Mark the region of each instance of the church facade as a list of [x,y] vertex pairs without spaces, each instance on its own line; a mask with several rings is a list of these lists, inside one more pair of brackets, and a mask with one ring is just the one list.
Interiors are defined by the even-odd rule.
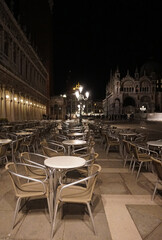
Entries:
[[109,119],[114,120],[121,119],[127,115],[137,115],[141,112],[140,109],[142,106],[145,108],[145,112],[149,113],[158,112],[162,112],[162,79],[160,73],[155,72],[156,68],[149,63],[141,67],[140,72],[136,69],[133,76],[130,74],[128,69],[125,76],[121,78],[121,74],[118,67],[114,73],[110,72],[110,78],[106,87],[106,96],[103,102],[104,115]]

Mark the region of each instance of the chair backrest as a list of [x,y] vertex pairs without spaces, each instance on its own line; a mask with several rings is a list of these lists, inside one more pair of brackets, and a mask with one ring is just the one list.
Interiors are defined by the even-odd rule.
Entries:
[[94,189],[97,178],[98,175],[101,170],[101,166],[97,164],[93,164],[89,172],[89,174],[90,174],[88,178],[89,178],[88,181],[87,185],[87,189],[89,197],[89,199],[90,201],[94,190]]
[[152,161],[152,164],[157,175],[160,180],[162,180],[162,161],[155,158],[151,157]]
[[[21,163],[17,163],[11,162],[6,164],[5,168],[8,172],[10,176],[11,180],[13,184],[14,189],[16,196],[21,196],[25,194],[25,196],[27,192],[30,192],[32,197],[34,193],[35,192],[37,196],[38,196],[40,192],[40,196],[46,192],[45,185],[42,181],[37,179],[26,176],[25,175],[25,169],[24,171],[25,164]],[[32,181],[41,183],[42,187],[43,185],[43,190],[35,189],[35,191],[32,187],[31,191],[29,188],[24,188],[24,181],[29,183],[29,180]],[[38,168],[37,166],[33,166],[34,168]],[[31,183],[31,187],[33,186]],[[41,169],[43,170],[42,167]],[[47,176],[46,177],[47,179]]]
[[123,139],[122,142],[123,140],[123,145],[125,153],[127,154],[131,154],[130,142]]
[[8,172],[10,176],[13,186],[16,196],[18,194],[18,190],[21,190],[21,184],[19,176],[20,176],[17,172],[17,168],[15,163],[13,162],[9,162],[11,163],[7,163],[5,167],[5,168]]
[[130,142],[130,147],[133,154],[133,155],[137,161],[139,161],[138,150],[136,145],[131,143]]
[[46,169],[44,165],[44,161],[47,157],[43,155],[35,153],[34,153],[25,152],[21,153],[21,159],[24,164],[25,164],[24,167],[27,175],[35,175],[35,177],[40,177],[45,176],[45,171],[39,169],[39,170],[35,168],[32,167],[32,165],[40,167]]
[[15,153],[19,151],[21,146],[21,144],[24,140],[24,138],[18,138],[18,139],[13,141],[12,144],[14,154]]
[[60,143],[56,141],[47,141],[47,146],[52,149],[58,152],[60,152],[65,153],[66,151],[65,147]]
[[46,142],[42,142],[40,143],[42,150],[43,154],[48,157],[61,156],[65,154],[61,152],[57,152],[56,150],[49,148],[47,143]]
[[33,164],[37,166],[45,168],[44,163],[44,161],[47,157],[43,155],[36,153],[28,152],[25,152],[21,153],[21,159],[23,163],[24,161],[24,163],[33,165]]
[[5,155],[7,151],[7,147],[4,145],[0,144],[0,158],[4,156],[5,156]]

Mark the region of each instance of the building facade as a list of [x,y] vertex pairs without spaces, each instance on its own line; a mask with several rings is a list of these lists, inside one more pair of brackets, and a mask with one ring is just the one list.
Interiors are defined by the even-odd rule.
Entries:
[[57,119],[65,120],[66,118],[66,104],[67,106],[66,96],[62,95],[60,96],[54,96],[50,98],[50,118],[52,119],[54,119],[59,120]]
[[128,70],[126,76],[122,77],[118,68],[116,70],[114,73],[111,72],[109,81],[106,87],[106,97],[103,101],[103,108],[105,116],[112,120],[118,119],[122,119],[125,115],[132,114],[140,114],[140,109],[143,105],[146,109],[146,112],[149,113],[158,112],[162,112],[162,80],[160,71],[160,68],[156,68],[157,65],[152,63],[147,63],[142,66],[140,72],[136,69],[133,77],[130,74]]
[[0,0],[0,118],[6,118],[10,121],[20,121],[37,119],[41,119],[43,114],[46,114],[47,106],[49,102],[48,86],[49,84],[49,76],[47,71],[37,54],[32,47],[29,41],[21,29],[20,26],[4,1]]

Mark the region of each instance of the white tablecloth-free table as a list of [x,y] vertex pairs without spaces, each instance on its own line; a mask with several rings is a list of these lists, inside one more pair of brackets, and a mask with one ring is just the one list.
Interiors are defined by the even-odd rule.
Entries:
[[50,176],[50,203],[52,215],[53,218],[53,212],[55,205],[55,199],[57,187],[58,183],[57,170],[61,170],[70,169],[81,167],[85,165],[86,161],[85,159],[79,157],[71,156],[55,156],[57,157],[53,157],[45,159],[44,164],[49,170]]
[[72,133],[68,133],[67,136],[70,137],[74,138],[81,137],[85,136],[87,134],[85,133],[78,132],[74,132]]
[[148,148],[150,147],[148,146],[158,147],[160,149],[161,159],[162,157],[162,139],[158,139],[160,140],[148,141],[147,144]]
[[13,141],[10,139],[0,139],[0,144],[5,145],[11,143]]
[[73,146],[77,146],[86,145],[87,143],[87,142],[83,140],[79,140],[75,139],[76,140],[64,140],[62,143],[63,145],[68,146],[68,155],[72,154],[71,153],[71,147]]

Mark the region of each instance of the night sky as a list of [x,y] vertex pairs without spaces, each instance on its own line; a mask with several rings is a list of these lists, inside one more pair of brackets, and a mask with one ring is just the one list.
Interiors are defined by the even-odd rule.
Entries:
[[27,35],[31,34],[31,43],[38,47],[38,51],[44,64],[49,70],[52,81],[50,89],[51,95],[54,95],[66,93],[68,89],[72,89],[78,82],[83,85],[86,91],[90,91],[92,98],[96,100],[101,100],[105,98],[105,93],[106,85],[109,79],[111,69],[114,71],[118,66],[121,73],[121,78],[125,76],[128,68],[130,71],[130,75],[134,75],[136,66],[140,70],[141,65],[151,60],[162,64],[162,9],[160,0],[65,0],[53,0],[53,10],[51,15],[47,0],[6,0],[9,6],[13,2],[15,16],[20,16],[21,27],[27,27]]
[[[68,87],[72,87],[79,82],[85,86],[85,90],[89,90],[94,99],[104,99],[106,84],[109,78],[110,69],[115,70],[118,65],[124,77],[128,68],[133,75],[136,67],[140,68],[142,65],[150,59],[161,62],[162,58],[162,22],[160,1],[140,0],[113,0],[97,1],[83,0],[67,1],[56,0],[54,3],[53,17],[54,21],[54,60],[53,64],[54,68],[55,94],[64,93]],[[67,87],[67,78],[68,79],[68,86]]]

